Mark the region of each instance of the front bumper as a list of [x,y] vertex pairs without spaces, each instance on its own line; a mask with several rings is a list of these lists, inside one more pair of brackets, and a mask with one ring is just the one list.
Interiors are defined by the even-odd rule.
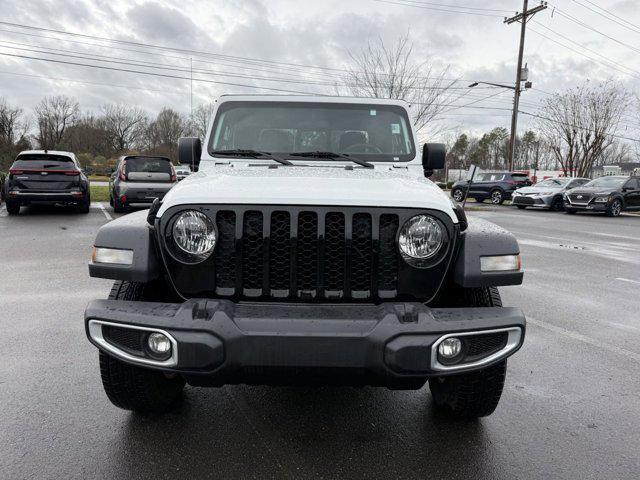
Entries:
[[591,201],[587,204],[581,203],[573,203],[567,199],[563,199],[565,208],[568,208],[573,210],[582,211],[606,212],[607,208],[610,204],[610,201],[604,202],[599,202]]
[[[229,383],[294,383],[313,374],[321,374],[334,378],[349,377],[349,382],[403,388],[418,388],[430,377],[481,369],[508,357],[520,348],[524,339],[526,318],[517,308],[471,308],[431,309],[419,303],[385,303],[378,305],[238,304],[225,300],[192,299],[182,304],[170,304],[113,300],[97,300],[90,303],[85,312],[85,325],[89,340],[101,350],[128,363],[181,374],[193,385],[223,385]],[[169,336],[173,345],[172,357],[161,362],[131,354],[104,338],[103,329],[112,326],[138,331],[142,334],[153,331],[161,331]],[[503,335],[505,340],[501,347],[482,358],[474,357],[468,362],[452,365],[442,365],[436,355],[438,343],[451,334],[466,335],[470,342],[490,338],[482,335]]]
[[522,195],[513,195],[512,200],[512,205],[520,205],[529,207],[540,208],[550,208],[553,196],[537,197]]

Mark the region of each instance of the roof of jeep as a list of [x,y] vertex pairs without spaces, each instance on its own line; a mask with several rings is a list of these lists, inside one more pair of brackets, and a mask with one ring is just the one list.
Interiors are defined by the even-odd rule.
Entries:
[[221,103],[231,101],[289,102],[294,102],[333,103],[356,104],[396,105],[400,105],[407,108],[410,104],[404,100],[400,99],[391,99],[363,97],[334,96],[316,95],[301,95],[249,94],[224,94],[219,97],[217,101]]

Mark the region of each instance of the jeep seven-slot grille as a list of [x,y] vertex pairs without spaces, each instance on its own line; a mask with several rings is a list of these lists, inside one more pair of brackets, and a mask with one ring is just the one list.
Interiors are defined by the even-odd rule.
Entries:
[[310,211],[304,210],[298,211],[269,211],[251,210],[241,211],[219,210],[216,214],[216,224],[219,238],[215,254],[215,273],[216,295],[237,297],[311,300],[350,299],[393,298],[397,296],[399,257],[396,244],[396,237],[399,226],[399,216],[392,213]]

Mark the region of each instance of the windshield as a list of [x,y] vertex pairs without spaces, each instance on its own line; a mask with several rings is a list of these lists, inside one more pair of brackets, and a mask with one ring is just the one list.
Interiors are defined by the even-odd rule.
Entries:
[[539,182],[535,184],[535,186],[540,187],[560,187],[565,185],[571,180],[568,178],[550,178]]
[[[370,105],[299,102],[225,102],[220,106],[214,123],[208,151],[220,150],[247,149],[273,153],[284,157],[293,152],[332,152],[350,155],[372,161],[409,161],[416,155],[408,117],[405,108],[391,105]],[[316,159],[305,157],[305,161]]]
[[589,182],[584,185],[584,187],[607,187],[616,188],[621,186],[629,178],[625,177],[600,177]]

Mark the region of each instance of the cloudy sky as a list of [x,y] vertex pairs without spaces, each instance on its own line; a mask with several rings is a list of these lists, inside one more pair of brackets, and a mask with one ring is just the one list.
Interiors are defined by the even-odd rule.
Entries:
[[[102,0],[0,0],[0,96],[29,112],[44,95],[64,94],[78,98],[84,110],[98,110],[103,103],[122,102],[141,106],[153,115],[164,105],[188,114],[190,106],[190,67],[193,71],[193,106],[210,100],[223,93],[330,92],[343,78],[343,70],[349,67],[349,52],[357,52],[377,36],[390,44],[408,31],[414,46],[415,62],[431,61],[436,71],[449,67],[448,75],[464,95],[439,120],[452,131],[481,131],[497,126],[509,127],[510,90],[481,88],[467,89],[472,81],[514,83],[519,25],[505,25],[502,18],[521,9],[522,0],[214,0],[146,1]],[[634,93],[640,93],[640,3],[636,0],[553,0],[547,10],[537,14],[529,26],[524,54],[534,88],[522,94],[521,111],[535,112],[542,98],[588,79],[593,82],[614,79]],[[628,114],[625,136],[640,138],[640,119],[636,111]],[[533,119],[521,114],[521,128],[533,125]]]

